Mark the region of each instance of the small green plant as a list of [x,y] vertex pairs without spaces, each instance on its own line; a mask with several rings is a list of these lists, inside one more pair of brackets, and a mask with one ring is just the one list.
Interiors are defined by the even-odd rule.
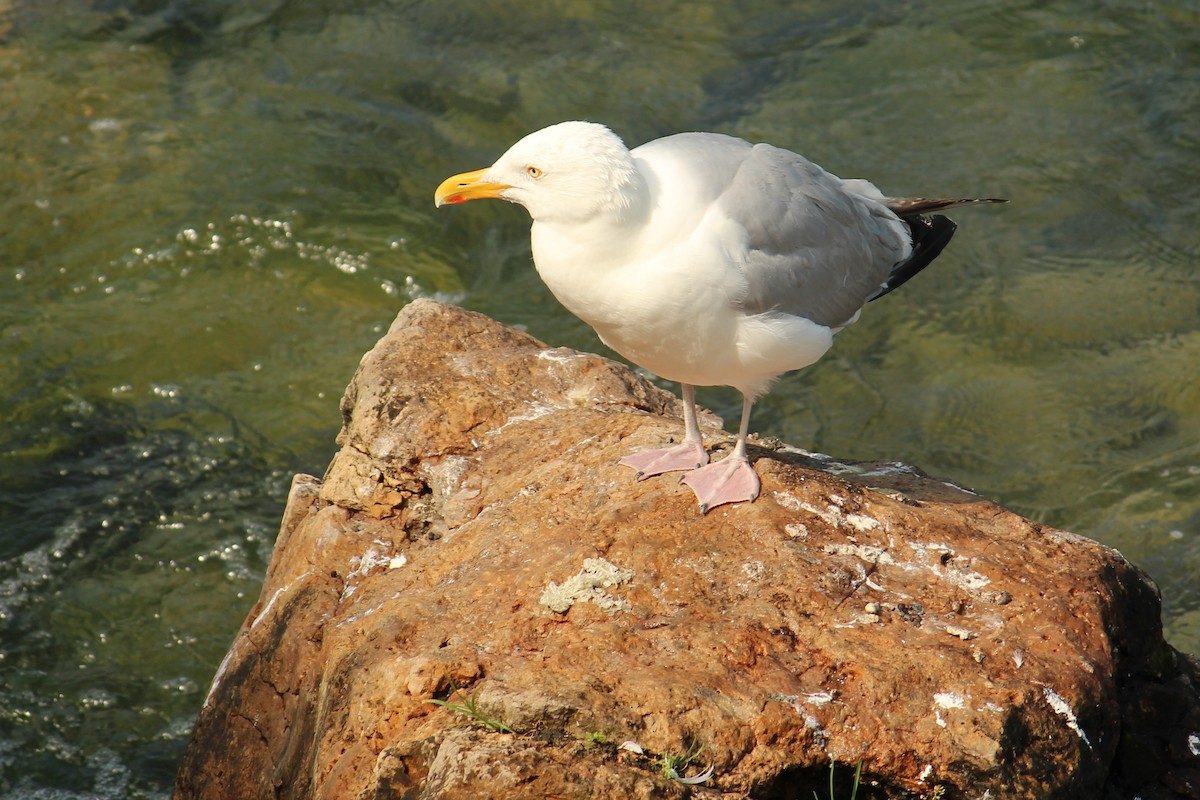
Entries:
[[[450,683],[451,691],[446,700],[428,699],[424,702],[443,707],[467,717],[474,723],[496,732],[515,733],[513,729],[498,719],[487,714],[479,706],[476,700],[478,689],[467,696],[451,679]],[[451,702],[451,698],[457,693],[462,698],[461,702]]]
[[603,732],[597,731],[593,731],[585,733],[584,741],[587,746],[600,745],[608,744],[610,742]]
[[689,785],[695,785],[703,783],[710,779],[714,773],[714,768],[711,764],[702,772],[697,775],[685,778],[681,773],[697,759],[698,759],[705,747],[699,742],[694,739],[686,751],[682,754],[665,754],[659,757],[658,762],[664,777],[670,780]]
[[[862,768],[862,762],[861,758],[858,762],[854,777],[850,796],[849,800],[855,800],[860,783],[861,772]],[[836,762],[831,758],[829,778],[829,800],[836,800],[834,788],[834,782]],[[815,790],[813,793],[814,800],[820,800]]]

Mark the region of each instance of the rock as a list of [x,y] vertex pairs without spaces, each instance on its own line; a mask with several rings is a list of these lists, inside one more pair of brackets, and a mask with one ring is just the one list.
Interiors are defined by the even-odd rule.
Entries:
[[1200,667],[1163,643],[1158,592],[1120,553],[1092,541],[1028,521],[962,489],[894,463],[847,463],[780,445],[751,448],[764,484],[761,499],[700,514],[689,489],[667,475],[637,483],[617,458],[680,434],[673,398],[610,360],[544,345],[474,313],[424,300],[404,308],[386,336],[364,358],[344,398],[340,448],[323,480],[296,476],[261,595],[215,678],[178,776],[175,798],[789,798],[827,795],[831,763],[842,790],[861,760],[864,797],[1025,798],[1196,797],[1200,764]]

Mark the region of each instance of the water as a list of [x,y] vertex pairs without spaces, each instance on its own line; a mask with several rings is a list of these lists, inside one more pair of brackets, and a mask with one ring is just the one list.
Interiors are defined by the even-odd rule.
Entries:
[[[604,120],[633,143],[684,129],[719,130],[798,149],[842,176],[867,176],[890,192],[1008,195],[1011,206],[960,211],[960,235],[934,268],[868,311],[818,366],[783,379],[756,410],[755,429],[844,458],[899,458],[968,485],[1020,512],[1118,546],[1163,587],[1167,636],[1178,648],[1200,653],[1200,276],[1199,192],[1200,3],[985,2],[521,3],[114,0],[0,0],[0,498],[0,798],[162,798],[212,674],[257,594],[292,472],[324,470],[340,420],[336,402],[360,358],[410,297],[443,296],[525,328],[550,343],[603,350],[588,329],[557,307],[528,264],[527,219],[504,203],[434,211],[431,191],[446,175],[487,164],[522,133],[565,118]],[[700,399],[736,421],[737,396],[713,389]]]

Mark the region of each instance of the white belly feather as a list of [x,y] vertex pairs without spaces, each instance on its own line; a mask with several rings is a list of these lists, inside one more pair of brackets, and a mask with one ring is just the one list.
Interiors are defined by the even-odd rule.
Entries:
[[[709,241],[681,241],[668,247],[638,248],[638,243],[613,241],[622,231],[563,231],[535,223],[532,238],[535,263],[543,280],[563,305],[594,328],[604,343],[634,363],[665,379],[696,385],[730,385],[753,395],[762,391],[778,374],[807,366],[818,360],[832,345],[832,330],[797,316],[775,312],[746,316],[737,303],[745,288],[739,273]],[[628,260],[638,249],[656,254],[650,259]],[[598,240],[614,246],[596,247]]]

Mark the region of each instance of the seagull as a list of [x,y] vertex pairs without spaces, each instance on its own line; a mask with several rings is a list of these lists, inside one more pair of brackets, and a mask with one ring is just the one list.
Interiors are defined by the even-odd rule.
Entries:
[[[532,217],[531,244],[535,269],[559,302],[594,329],[605,345],[648,371],[682,386],[684,437],[678,444],[625,456],[619,463],[637,470],[637,480],[673,471],[686,471],[682,481],[694,491],[703,513],[725,503],[754,501],[762,485],[748,458],[746,442],[752,405],[778,375],[812,365],[831,347],[834,335],[858,319],[863,306],[900,286],[937,258],[957,228],[948,217],[927,213],[962,205],[1003,202],[998,199],[890,198],[868,181],[840,179],[795,152],[716,133],[681,133],[654,140],[630,150],[608,127],[593,122],[567,121],[533,132],[512,145],[491,167],[452,176],[436,187],[435,207],[491,197],[522,205]],[[736,445],[726,457],[711,464],[698,426],[694,386],[732,385],[744,398]]]

